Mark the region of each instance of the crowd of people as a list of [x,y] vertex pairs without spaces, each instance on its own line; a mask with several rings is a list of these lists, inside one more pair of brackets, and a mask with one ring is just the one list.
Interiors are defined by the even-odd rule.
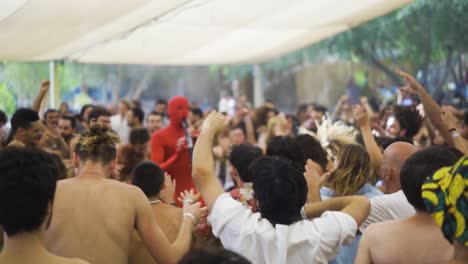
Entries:
[[300,105],[296,113],[281,113],[270,100],[256,109],[243,97],[238,98],[231,113],[211,109],[205,111],[182,96],[156,102],[153,111],[145,113],[137,100],[122,100],[118,106],[85,105],[78,114],[70,113],[65,102],[57,109],[43,109],[50,83],[44,80],[31,108],[18,108],[10,120],[0,110],[0,226],[4,233],[0,263],[291,263],[468,263],[468,118],[468,110],[438,105],[416,79],[404,72],[397,71],[407,85],[400,88],[398,101],[375,108],[364,97],[355,105],[344,95],[332,110],[314,102]]

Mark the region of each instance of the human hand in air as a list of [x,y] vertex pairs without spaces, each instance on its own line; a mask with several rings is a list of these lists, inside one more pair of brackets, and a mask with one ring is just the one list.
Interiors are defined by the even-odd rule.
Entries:
[[42,95],[45,95],[48,91],[50,87],[50,81],[48,80],[44,80],[46,81],[42,81],[39,93]]
[[181,192],[179,197],[178,200],[180,202],[183,204],[187,203],[189,204],[193,204],[193,203],[198,201],[200,197],[200,193],[195,194],[193,189],[189,189],[191,190],[186,190],[183,192]]
[[174,179],[172,180],[170,175],[167,173],[165,173],[164,182],[164,187],[161,189],[160,194],[161,200],[165,203],[169,204],[173,204],[175,203],[174,199],[176,186],[176,180]]
[[369,126],[369,118],[367,113],[366,108],[360,105],[355,105],[353,108],[353,114],[357,123],[360,128]]
[[407,73],[400,70],[396,70],[395,73],[402,77],[406,81],[408,85],[404,86],[399,88],[399,90],[415,95],[418,95],[421,90],[424,90],[424,88],[414,77]]
[[441,116],[442,120],[449,129],[456,128],[457,126],[458,121],[454,114],[453,113],[452,109],[446,106],[443,106]]
[[349,97],[346,95],[344,95],[340,98],[339,103],[347,103],[349,101]]
[[211,131],[215,133],[216,133],[222,130],[228,125],[228,121],[226,117],[223,114],[216,111],[212,111],[205,120],[204,122],[202,131]]

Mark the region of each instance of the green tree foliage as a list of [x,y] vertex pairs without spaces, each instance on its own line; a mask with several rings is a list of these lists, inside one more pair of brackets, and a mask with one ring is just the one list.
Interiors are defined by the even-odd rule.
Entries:
[[3,79],[8,82],[8,85],[15,94],[18,99],[23,100],[32,100],[37,93],[40,85],[41,81],[48,79],[48,63],[43,62],[37,63],[9,62],[3,62]]
[[[445,82],[452,67],[459,63],[461,68],[464,64],[459,60],[463,54],[467,52],[468,42],[467,26],[468,22],[468,0],[446,0],[440,1],[432,0],[419,0],[407,7],[343,33],[325,42],[330,49],[330,53],[335,53],[345,58],[355,57],[378,68],[388,75],[395,83],[399,84],[399,79],[393,72],[393,68],[402,68],[414,74],[419,72],[422,82],[427,85],[429,80],[430,70],[431,65],[443,63],[442,72],[433,72],[435,81],[439,87]],[[453,76],[456,80],[461,76]]]
[[1,97],[0,104],[0,110],[5,111],[8,115],[12,115],[15,111],[16,107],[15,99],[13,95],[9,90],[7,85],[5,82],[1,82],[3,83],[0,83],[0,99]]
[[[266,71],[288,71],[291,67],[312,62],[327,56],[336,56],[346,60],[367,63],[379,69],[384,73],[396,84],[401,84],[400,78],[394,74],[393,69],[400,68],[408,71],[413,74],[420,73],[422,82],[427,85],[429,78],[432,74],[432,85],[439,89],[450,75],[453,81],[459,81],[462,77],[464,63],[462,56],[468,52],[468,35],[467,31],[468,19],[468,0],[418,0],[408,6],[316,44],[288,54],[272,61],[260,65]],[[241,78],[252,72],[252,67],[248,65],[239,65],[237,66],[213,66],[214,70],[221,68],[225,78]],[[431,71],[430,65],[440,65],[441,71]],[[458,67],[457,72],[451,72],[452,67]]]

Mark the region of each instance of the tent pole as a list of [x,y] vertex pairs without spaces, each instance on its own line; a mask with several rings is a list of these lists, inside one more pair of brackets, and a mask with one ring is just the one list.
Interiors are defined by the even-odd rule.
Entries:
[[261,67],[257,64],[256,64],[254,65],[253,66],[254,88],[254,106],[257,107],[261,106],[265,101],[264,96],[264,92],[262,82],[262,71]]
[[49,64],[49,79],[50,83],[49,96],[49,108],[54,109],[55,107],[55,63],[54,61],[50,61]]

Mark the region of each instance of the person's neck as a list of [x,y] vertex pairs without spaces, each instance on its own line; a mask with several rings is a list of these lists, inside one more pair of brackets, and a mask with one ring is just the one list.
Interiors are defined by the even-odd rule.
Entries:
[[417,221],[419,225],[420,224],[425,224],[434,225],[437,229],[438,227],[433,217],[429,214],[425,212],[418,210],[416,210],[416,212],[412,217],[408,218],[408,220]]
[[162,202],[162,201],[159,195],[155,195],[148,197],[148,199],[150,202],[153,201],[158,201],[158,200]]
[[107,175],[109,175],[109,169],[105,167],[102,163],[88,161],[84,163],[84,164],[80,169],[80,174],[76,177],[100,177],[107,178]]
[[41,231],[35,231],[37,232],[23,233],[17,234],[11,237],[4,235],[5,241],[3,250],[1,254],[5,257],[9,258],[9,257],[17,259],[20,258],[28,258],[33,259],[39,256],[48,254],[43,244],[42,240],[43,232]]
[[50,133],[53,133],[57,131],[57,127],[53,125],[47,125],[47,128]]
[[171,121],[169,125],[169,127],[176,129],[180,129],[183,128],[182,122],[175,122]]
[[453,259],[455,263],[468,263],[468,248],[457,242],[455,242],[454,245],[455,250],[455,254],[454,259]]
[[397,192],[401,190],[401,184],[391,183],[393,184],[389,184],[389,186],[386,186],[387,195],[388,194],[392,194]]
[[136,123],[138,124],[134,124],[136,125],[132,128],[135,129],[139,129],[143,128],[142,124],[140,123]]
[[15,141],[23,144],[24,146],[29,147],[34,147],[33,144],[31,144],[26,141],[25,141],[23,137],[15,136],[14,135],[12,142]]

